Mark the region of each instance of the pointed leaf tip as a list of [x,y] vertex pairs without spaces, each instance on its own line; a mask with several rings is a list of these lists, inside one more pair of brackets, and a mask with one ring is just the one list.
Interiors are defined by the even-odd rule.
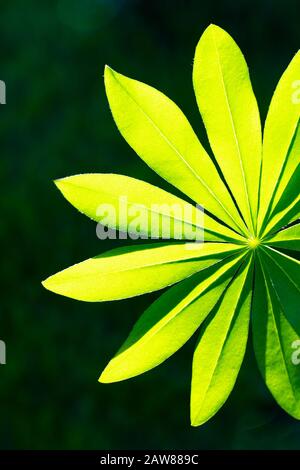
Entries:
[[112,68],[107,64],[105,64],[104,69],[105,73],[106,72],[112,71]]
[[224,31],[222,28],[217,25],[213,23],[210,23],[208,27],[204,30],[204,34],[207,31],[221,30]]
[[101,383],[105,384],[106,383],[113,383],[114,381],[109,379],[109,375],[106,372],[107,366],[103,371],[98,379],[98,382]]
[[41,281],[41,285],[46,289],[49,290],[48,285],[48,280],[49,278],[44,279],[46,280]]
[[199,43],[203,37],[204,38],[207,34],[214,34],[214,33],[218,34],[223,34],[228,36],[232,39],[233,39],[226,30],[225,30],[219,26],[213,23],[211,23],[204,31],[200,38]]
[[106,64],[104,70],[104,78],[107,77],[117,75],[121,75],[117,73],[119,72],[116,72],[113,68]]
[[67,177],[63,177],[57,178],[53,180],[54,184],[56,184],[56,185],[61,183],[62,182],[63,182],[68,179],[72,177],[69,176]]
[[57,188],[59,186],[61,179],[59,178],[54,180],[53,181],[53,182]]
[[68,179],[72,178],[70,177],[62,177],[64,178],[60,178],[53,180],[53,182],[57,188],[58,190],[62,192],[62,187],[66,184]]

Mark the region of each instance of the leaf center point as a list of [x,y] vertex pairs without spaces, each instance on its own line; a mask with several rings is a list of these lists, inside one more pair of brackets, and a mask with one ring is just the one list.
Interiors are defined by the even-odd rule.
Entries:
[[260,240],[259,238],[253,236],[249,238],[248,237],[247,243],[250,249],[254,250],[259,246],[261,241]]

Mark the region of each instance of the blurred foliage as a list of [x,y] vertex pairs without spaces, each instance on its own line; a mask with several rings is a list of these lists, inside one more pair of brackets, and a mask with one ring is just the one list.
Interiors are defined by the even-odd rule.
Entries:
[[2,252],[1,273],[1,316],[0,337],[7,343],[7,366],[0,366],[0,394],[1,410],[0,447],[4,449],[243,449],[256,448],[281,449],[300,448],[300,424],[281,411],[266,390],[257,370],[250,340],[246,359],[233,394],[220,413],[207,424],[197,429],[189,427],[187,403],[189,397],[191,362],[195,338],[162,366],[136,379],[111,385],[100,385],[97,381],[99,374],[124,338],[137,317],[157,294],[119,302],[98,304],[81,303],[53,295],[42,288],[39,282],[49,274],[121,243],[97,240],[95,232],[95,224],[79,214],[62,198],[52,183],[52,179],[82,172],[117,172],[137,177],[169,189],[168,185],[146,167],[121,138],[112,120],[105,96],[103,82],[103,66],[108,63],[121,72],[157,87],[178,103],[191,121],[200,138],[207,143],[193,94],[191,76],[194,48],[205,27],[212,21],[228,30],[237,41],[246,55],[263,118],[277,80],[300,44],[299,0],[222,0],[147,0],[73,0],[15,1],[2,0],[0,8],[1,62],[0,77],[7,84],[7,104],[1,107],[0,141],[1,145],[0,171],[2,184],[0,233]]

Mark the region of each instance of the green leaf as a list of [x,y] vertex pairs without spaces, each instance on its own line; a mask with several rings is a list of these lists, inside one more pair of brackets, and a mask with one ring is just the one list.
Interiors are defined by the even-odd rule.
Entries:
[[242,230],[243,223],[224,184],[221,179],[212,161],[201,145],[187,119],[178,107],[168,98],[164,94],[145,84],[121,75],[106,66],[105,73],[105,86],[111,110],[115,121],[122,135],[139,156],[157,173],[221,220],[237,230]]
[[58,294],[84,301],[99,301],[114,300],[131,297],[158,290],[175,283],[203,269],[216,263],[227,256],[241,250],[238,245],[218,243],[210,243],[200,244],[192,243],[184,243],[140,245],[115,249],[98,256],[74,265],[46,279],[43,283],[44,287]]
[[235,240],[244,240],[241,236],[211,218],[194,206],[179,198],[157,187],[137,179],[122,175],[114,174],[82,174],[56,180],[55,183],[66,199],[81,212],[96,221],[110,228],[118,229],[124,232],[130,231],[130,227],[134,228],[139,225],[139,234],[145,237],[160,238],[173,238],[191,240],[200,239],[203,234],[203,226],[205,230],[204,241]]
[[114,382],[130,378],[145,372],[160,364],[173,354],[190,338],[213,307],[226,287],[241,260],[241,256],[236,256],[208,268],[173,287],[159,297],[143,314],[134,326],[129,336],[115,356],[109,363],[98,381],[105,382]]
[[300,224],[298,223],[282,230],[277,233],[266,240],[266,244],[273,246],[286,249],[300,251]]
[[209,318],[200,334],[199,340],[194,353],[191,396],[191,422],[193,426],[199,426],[209,420],[221,407],[227,399],[234,385],[244,357],[248,335],[252,289],[252,263],[247,261],[240,269],[227,289],[220,303],[216,306],[213,318]]
[[262,261],[264,265],[264,271],[268,273],[274,287],[277,296],[281,303],[284,303],[284,299],[287,297],[289,301],[286,313],[287,318],[293,325],[297,325],[299,317],[300,293],[299,281],[300,279],[300,261],[278,252],[275,249],[266,247],[261,250],[260,255]]
[[258,205],[258,194],[261,159],[261,127],[259,113],[255,97],[252,88],[246,62],[239,48],[230,35],[220,28],[214,25],[210,25],[201,37],[196,49],[193,74],[194,87],[199,109],[205,125],[212,150],[229,186],[248,225],[252,230],[255,224]]
[[[282,76],[275,91],[270,106],[265,125],[263,145],[263,158],[261,180],[261,195],[258,225],[262,234],[268,220],[270,214],[282,196],[299,163],[299,144],[300,134],[299,129],[300,107],[300,103],[299,99],[295,99],[296,90],[294,86],[298,83],[300,75],[300,51],[295,56]],[[299,195],[293,192],[288,195],[290,200]]]
[[[298,323],[296,328],[291,325],[287,319],[289,315],[290,304],[290,300],[288,295],[279,298],[271,280],[265,268],[265,261],[262,267],[258,262],[256,268],[256,272],[253,307],[253,339],[255,352],[259,368],[267,386],[275,399],[284,410],[295,418],[300,419],[300,380],[299,365],[293,363],[294,346],[300,337],[300,317],[298,314]],[[285,284],[285,279],[283,276],[282,280],[283,288]]]

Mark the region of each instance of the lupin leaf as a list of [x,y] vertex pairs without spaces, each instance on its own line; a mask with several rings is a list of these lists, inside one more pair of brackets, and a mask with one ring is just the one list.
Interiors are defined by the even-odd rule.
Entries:
[[[194,426],[202,425],[217,412],[230,394],[236,380],[245,353],[250,315],[252,319],[254,348],[259,368],[268,387],[279,405],[295,418],[300,419],[300,263],[295,252],[300,250],[300,202],[299,189],[300,167],[300,51],[292,60],[276,88],[267,117],[262,145],[260,118],[245,59],[233,39],[222,28],[212,25],[204,32],[197,46],[193,72],[194,87],[198,104],[215,158],[211,159],[202,146],[182,111],[164,94],[145,84],[105,68],[105,87],[112,114],[123,137],[142,159],[161,176],[204,209],[204,217],[198,207],[148,183],[127,176],[107,174],[84,174],[56,180],[56,184],[66,199],[81,212],[104,226],[135,238],[168,238],[165,242],[115,249],[70,267],[46,279],[42,284],[49,290],[78,300],[91,301],[116,300],[143,294],[176,284],[158,298],[140,317],[126,341],[104,370],[100,382],[114,382],[133,377],[157,366],[173,354],[200,328],[199,340],[194,355],[191,400],[191,421]],[[142,207],[144,216],[136,226],[135,215]],[[166,221],[171,229],[166,237],[162,225]],[[199,229],[204,236],[204,243],[199,243]],[[198,243],[192,242],[196,230]],[[102,209],[107,205],[107,215]]]

